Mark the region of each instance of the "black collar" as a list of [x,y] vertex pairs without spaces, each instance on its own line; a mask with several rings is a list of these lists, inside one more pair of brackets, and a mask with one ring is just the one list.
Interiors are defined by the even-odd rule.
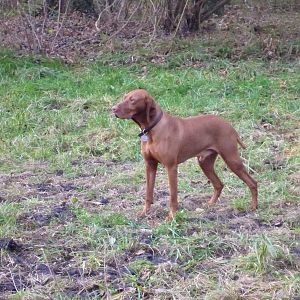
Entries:
[[[163,111],[161,111],[157,118],[154,121],[149,127],[142,129],[141,128],[141,132],[137,135],[140,137],[143,137],[141,136],[145,135],[151,131],[159,122],[162,118],[163,114]],[[136,122],[134,119],[133,120]]]

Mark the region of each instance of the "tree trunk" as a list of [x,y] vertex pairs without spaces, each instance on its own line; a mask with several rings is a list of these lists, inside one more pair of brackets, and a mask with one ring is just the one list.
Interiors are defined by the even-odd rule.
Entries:
[[205,2],[205,0],[195,0],[195,2],[190,11],[190,12],[186,14],[186,18],[188,30],[191,32],[195,32],[199,30],[200,22],[200,16],[202,8]]
[[224,5],[230,2],[230,0],[166,0],[165,3],[166,14],[164,22],[164,27],[166,32],[169,33],[178,27],[178,23],[183,15],[185,22],[184,27],[187,31],[192,32],[198,31],[200,27],[200,23],[204,21],[210,17],[213,13],[220,14],[224,14]]
[[166,7],[167,12],[166,13],[166,17],[164,23],[165,32],[169,34],[172,30],[173,18],[173,9],[172,0],[167,0]]

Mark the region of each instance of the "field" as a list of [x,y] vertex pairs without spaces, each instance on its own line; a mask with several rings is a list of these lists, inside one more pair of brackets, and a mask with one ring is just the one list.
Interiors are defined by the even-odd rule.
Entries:
[[[124,54],[104,55],[100,61],[69,66],[55,60],[19,57],[9,52],[2,51],[0,58],[0,299],[240,299],[300,299],[300,146],[299,142],[300,92],[300,79],[299,64],[295,61],[271,61],[255,58],[247,60],[230,61],[225,58],[200,57],[201,49],[194,46],[193,50],[182,49],[164,58],[158,56],[148,60],[140,54],[135,57]],[[120,120],[111,115],[110,108],[121,99],[123,94],[138,87],[146,88],[167,112],[184,117],[204,113],[218,114],[230,120],[246,144],[248,149],[241,151],[247,169],[259,181],[259,209],[254,213],[250,211],[250,194],[246,186],[228,170],[220,158],[217,162],[217,170],[225,185],[221,199],[215,207],[206,206],[213,189],[193,158],[180,166],[179,183],[180,210],[174,222],[164,222],[168,209],[168,192],[167,177],[163,168],[159,168],[153,208],[148,218],[137,220],[136,215],[142,206],[145,189],[144,168],[139,149],[138,126],[129,120]]]

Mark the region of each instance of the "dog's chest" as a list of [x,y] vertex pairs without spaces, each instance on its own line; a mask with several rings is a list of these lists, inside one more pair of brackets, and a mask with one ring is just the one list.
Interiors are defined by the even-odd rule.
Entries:
[[149,141],[150,142],[142,142],[141,145],[141,152],[145,159],[154,159],[163,164],[165,163],[163,159],[169,157],[167,148],[160,144],[153,143]]

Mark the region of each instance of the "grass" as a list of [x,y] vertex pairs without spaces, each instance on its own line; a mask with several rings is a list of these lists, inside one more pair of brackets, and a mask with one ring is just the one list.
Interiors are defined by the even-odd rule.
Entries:
[[[55,60],[18,57],[9,52],[0,52],[0,185],[0,225],[1,241],[13,239],[19,246],[14,250],[0,245],[0,270],[3,275],[0,290],[1,297],[12,299],[46,299],[50,294],[53,299],[196,299],[292,299],[300,295],[299,192],[295,187],[299,179],[299,156],[300,78],[299,65],[295,62],[252,60],[231,61],[224,58],[208,59],[200,66],[187,66],[183,62],[198,55],[194,48],[188,53],[184,49],[167,57],[163,63],[125,63],[128,59],[127,54],[106,56],[100,61],[88,64],[69,66]],[[179,181],[180,210],[172,223],[164,223],[168,208],[168,191],[166,175],[162,167],[158,172],[155,201],[150,217],[138,221],[135,216],[142,205],[144,193],[144,169],[137,136],[138,129],[133,122],[115,119],[110,113],[110,109],[127,91],[143,86],[153,95],[165,110],[182,117],[204,113],[219,114],[230,120],[248,147],[241,151],[246,166],[259,182],[259,210],[255,213],[249,213],[250,195],[244,184],[228,171],[221,159],[217,161],[217,171],[225,185],[221,201],[214,207],[207,207],[206,203],[213,190],[195,162],[191,160],[180,166]]]

